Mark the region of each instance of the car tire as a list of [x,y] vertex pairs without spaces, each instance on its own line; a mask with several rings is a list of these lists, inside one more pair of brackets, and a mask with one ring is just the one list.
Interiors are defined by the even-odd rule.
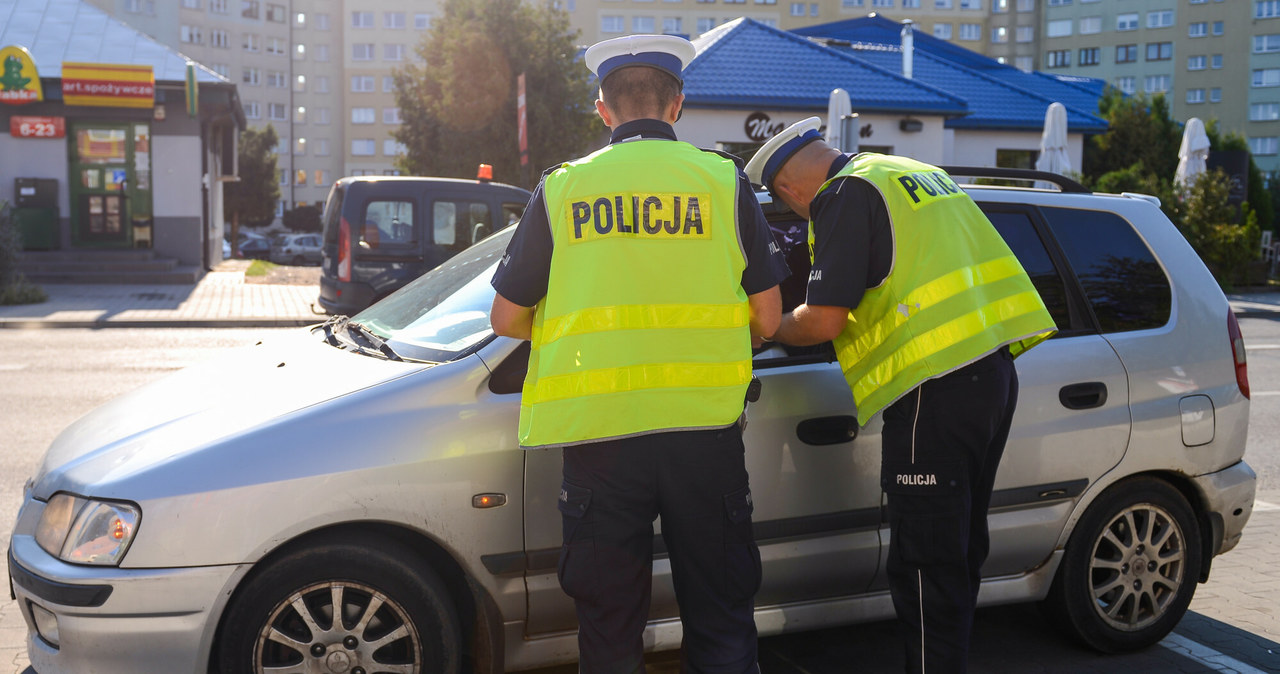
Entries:
[[1163,480],[1142,476],[1113,485],[1091,504],[1073,532],[1045,605],[1051,616],[1090,647],[1107,654],[1142,649],[1164,638],[1184,616],[1194,594],[1202,566],[1200,533],[1193,510],[1183,494]]
[[[344,542],[324,544],[292,552],[252,575],[236,595],[226,613],[218,649],[220,673],[258,674],[282,667],[295,671],[402,671],[456,674],[461,666],[461,634],[456,609],[440,577],[405,546],[374,536],[348,536]],[[343,620],[333,621],[335,602],[341,604]]]

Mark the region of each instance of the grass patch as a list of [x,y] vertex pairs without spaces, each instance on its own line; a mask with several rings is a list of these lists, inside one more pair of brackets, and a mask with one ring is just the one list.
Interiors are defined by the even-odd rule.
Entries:
[[275,264],[264,260],[254,259],[245,272],[245,276],[267,276],[271,270],[278,266]]
[[0,287],[0,305],[12,305],[33,304],[45,302],[48,298],[46,292],[40,287],[29,282],[24,278],[19,277],[19,282],[6,286]]

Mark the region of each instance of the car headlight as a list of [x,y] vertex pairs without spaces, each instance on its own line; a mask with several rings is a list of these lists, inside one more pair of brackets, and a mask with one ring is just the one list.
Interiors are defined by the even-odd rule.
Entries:
[[97,565],[117,565],[125,554],[135,534],[140,516],[140,508],[131,504],[86,499],[59,492],[51,498],[44,510],[37,528],[36,539],[40,547],[50,554],[70,563]]

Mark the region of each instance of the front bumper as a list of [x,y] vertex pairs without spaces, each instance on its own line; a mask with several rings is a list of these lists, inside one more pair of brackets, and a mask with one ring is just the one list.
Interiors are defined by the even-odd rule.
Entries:
[[[27,650],[32,668],[40,674],[95,672],[99,674],[192,673],[206,673],[217,620],[235,583],[249,570],[247,565],[159,569],[131,569],[69,565],[45,553],[30,535],[14,535],[8,555],[9,570],[19,609],[28,625]],[[51,644],[37,629],[32,606],[43,608],[57,617],[58,644]]]
[[1232,549],[1239,543],[1243,529],[1251,516],[1256,492],[1256,475],[1249,465],[1242,460],[1225,469],[1191,479],[1203,500],[1212,538],[1211,553],[1216,555],[1224,553]]

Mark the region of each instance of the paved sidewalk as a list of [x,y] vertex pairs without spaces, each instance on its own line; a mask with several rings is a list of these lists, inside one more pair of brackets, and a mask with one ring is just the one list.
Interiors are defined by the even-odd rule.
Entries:
[[50,298],[46,302],[32,305],[0,306],[0,328],[117,327],[283,327],[307,325],[322,322],[326,316],[312,312],[312,306],[318,297],[319,285],[246,284],[243,271],[214,271],[207,273],[196,285],[114,285],[46,284],[42,286]]

